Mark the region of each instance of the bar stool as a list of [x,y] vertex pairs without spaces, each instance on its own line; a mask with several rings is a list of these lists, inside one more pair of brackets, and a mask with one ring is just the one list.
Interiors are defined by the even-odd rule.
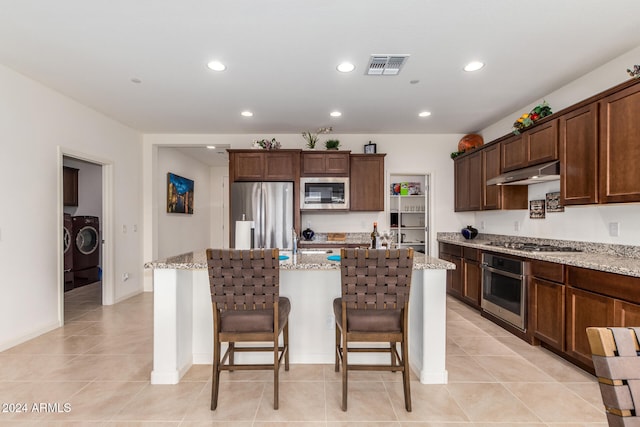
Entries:
[[[338,373],[342,364],[342,410],[347,411],[348,370],[401,371],[403,374],[403,384],[406,411],[411,412],[410,375],[408,352],[408,307],[413,264],[413,249],[343,249],[341,251],[341,279],[342,297],[334,300],[333,307],[336,321],[335,338],[336,353],[334,370]],[[390,364],[348,364],[348,352],[382,352],[390,354]],[[389,347],[349,347],[350,342],[382,342],[389,343]],[[399,353],[397,346],[398,342],[401,348]]]
[[[288,330],[288,318],[291,306],[288,298],[279,296],[279,249],[238,250],[206,249],[214,323],[214,348],[211,411],[216,409],[218,400],[220,372],[224,370],[273,370],[274,380],[274,409],[278,409],[278,382],[280,366],[284,360],[285,371],[289,371]],[[273,364],[236,364],[234,358],[235,352],[266,352],[273,352]],[[270,346],[250,347],[235,346],[239,342],[271,342]],[[228,342],[227,350],[221,358],[221,342]],[[283,346],[278,345],[280,333],[283,337]]]

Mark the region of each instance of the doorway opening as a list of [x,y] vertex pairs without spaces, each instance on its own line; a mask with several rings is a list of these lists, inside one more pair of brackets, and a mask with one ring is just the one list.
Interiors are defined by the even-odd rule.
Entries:
[[79,318],[103,305],[114,304],[114,292],[111,272],[110,239],[105,238],[108,234],[112,218],[110,201],[111,175],[111,164],[103,160],[82,154],[61,151],[59,156],[61,184],[59,210],[61,218],[61,246],[59,285],[59,317],[60,325]]

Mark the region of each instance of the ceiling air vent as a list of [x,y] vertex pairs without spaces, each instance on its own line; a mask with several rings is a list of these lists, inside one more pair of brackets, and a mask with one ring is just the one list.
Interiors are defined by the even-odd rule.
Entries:
[[372,55],[369,62],[366,73],[368,75],[397,75],[410,55]]

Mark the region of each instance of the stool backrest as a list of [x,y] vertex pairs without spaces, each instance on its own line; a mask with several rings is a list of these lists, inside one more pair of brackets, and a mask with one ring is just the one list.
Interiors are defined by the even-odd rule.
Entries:
[[239,250],[231,249],[206,249],[211,297],[212,301],[219,309],[230,310],[252,310],[272,308],[274,302],[278,302],[279,292],[279,249],[270,249]]
[[349,309],[372,309],[379,310],[404,308],[408,304],[413,265],[413,248],[393,249],[360,249],[342,248],[341,253],[341,272],[342,298]]

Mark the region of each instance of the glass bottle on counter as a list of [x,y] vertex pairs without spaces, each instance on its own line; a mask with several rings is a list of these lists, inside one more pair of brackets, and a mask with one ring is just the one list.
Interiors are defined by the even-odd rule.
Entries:
[[381,246],[381,241],[380,236],[377,230],[377,222],[373,222],[373,230],[371,234],[371,249],[379,249]]

